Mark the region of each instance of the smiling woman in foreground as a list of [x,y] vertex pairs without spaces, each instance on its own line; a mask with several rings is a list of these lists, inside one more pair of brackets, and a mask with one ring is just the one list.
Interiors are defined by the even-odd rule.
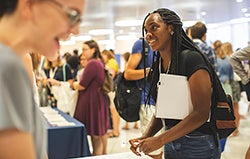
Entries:
[[74,0],[70,1],[64,0],[1,0],[0,3],[0,159],[43,159],[47,158],[46,151],[47,142],[46,133],[42,116],[39,109],[35,104],[33,96],[31,81],[25,68],[22,58],[25,54],[32,52],[38,52],[52,60],[56,58],[59,47],[59,40],[67,39],[71,33],[76,35],[79,31],[79,24],[83,12],[84,0]]

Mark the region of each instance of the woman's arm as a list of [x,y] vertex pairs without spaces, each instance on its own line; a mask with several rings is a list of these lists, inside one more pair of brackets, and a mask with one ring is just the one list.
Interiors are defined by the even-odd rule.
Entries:
[[16,130],[18,129],[13,128],[12,129],[2,130],[0,132],[0,158],[3,159],[33,159],[37,158],[35,156],[34,142],[31,134],[27,132]]
[[83,86],[78,83],[80,82],[74,82],[73,85],[73,89],[76,90],[80,90],[80,91],[85,89],[85,87],[83,87]]
[[242,49],[235,52],[231,55],[230,61],[234,71],[238,74],[241,79],[243,84],[247,84],[249,81],[247,70],[246,72],[242,63],[242,61],[247,60],[249,60],[250,58],[250,45],[248,45],[248,46]]
[[175,140],[191,132],[196,129],[202,125],[208,120],[210,112],[211,98],[212,93],[211,80],[209,74],[206,70],[201,69],[201,70],[196,71],[188,80],[190,88],[192,104],[193,104],[193,111],[185,118],[175,126],[170,129],[170,130],[166,132],[164,140],[165,140],[165,143]]
[[[144,78],[144,69],[136,69],[140,62],[142,58],[142,57],[141,53],[137,53],[130,55],[130,56],[126,66],[124,74],[125,79],[130,80],[138,80]],[[149,70],[149,68],[147,68],[146,71],[146,75],[148,74]]]
[[60,86],[61,85],[60,81],[57,80],[52,78],[48,78],[47,80],[46,78],[46,85],[48,83],[52,85],[55,85]]
[[189,115],[176,125],[167,131],[156,137],[152,138],[148,138],[144,140],[140,143],[140,150],[147,154],[153,151],[158,149],[167,143],[175,140],[193,131],[199,127],[207,121],[209,117],[210,112],[211,96],[211,83],[209,74],[206,70],[202,69],[201,69],[193,73],[188,82],[189,82],[192,102],[193,106],[193,110]]
[[140,156],[140,151],[139,153],[137,149],[139,145],[138,143],[139,143],[143,140],[149,137],[151,137],[155,135],[163,126],[162,124],[162,120],[153,116],[149,125],[148,126],[148,127],[141,137],[129,140],[129,141],[131,145],[130,150],[137,155]]
[[160,118],[155,118],[157,117],[153,116],[150,123],[149,124],[146,130],[142,135],[144,137],[151,137],[155,135],[163,126],[162,121]]

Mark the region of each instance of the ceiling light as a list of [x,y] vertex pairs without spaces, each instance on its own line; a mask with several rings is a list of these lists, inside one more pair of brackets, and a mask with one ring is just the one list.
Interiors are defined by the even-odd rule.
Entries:
[[243,8],[240,10],[244,13],[248,11],[248,8]]
[[136,30],[136,27],[132,26],[134,27],[131,27],[131,30],[134,30],[132,31]]
[[[233,24],[242,23],[249,22],[250,20],[250,18],[236,18],[238,19],[234,19],[230,20],[230,23]],[[248,13],[245,13],[245,17],[246,15]]]
[[212,29],[213,28],[217,28],[219,25],[219,23],[209,23],[211,24],[206,24],[207,28]]
[[124,30],[120,30],[118,31],[119,33],[120,34],[124,33]]
[[89,35],[81,35],[79,36],[73,36],[72,35],[71,40],[80,41],[85,41],[90,40],[93,38]]
[[100,35],[106,35],[114,33],[113,32],[113,30],[111,29],[93,29],[95,30],[90,30],[88,33],[91,35],[99,36]]
[[250,13],[246,13],[244,14],[246,17],[250,17]]
[[204,11],[202,11],[201,14],[203,16],[205,16],[207,13]]
[[96,42],[100,45],[105,45],[101,47],[103,47],[103,49],[114,49],[115,47],[115,41],[113,40],[99,40]]
[[111,40],[98,40],[97,43],[101,45],[106,45],[114,42]]
[[71,45],[75,45],[77,43],[73,40],[70,40],[66,41],[60,41],[60,45],[65,46]]
[[236,0],[236,2],[240,3],[244,1],[242,0]]
[[200,20],[190,20],[188,21],[183,21],[183,25],[184,27],[188,27],[193,25],[198,21]]
[[137,38],[136,35],[119,35],[121,36],[117,36],[116,39],[117,40],[132,40]]
[[129,26],[141,26],[143,22],[143,20],[119,20],[121,21],[116,21],[115,24],[115,26],[126,26],[124,27]]

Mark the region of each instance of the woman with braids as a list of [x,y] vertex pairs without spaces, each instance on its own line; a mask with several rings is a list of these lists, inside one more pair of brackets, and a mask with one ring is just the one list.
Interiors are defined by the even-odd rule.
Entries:
[[[218,136],[217,132],[213,132],[207,122],[210,115],[210,111],[212,91],[212,67],[208,63],[206,58],[187,36],[182,28],[182,23],[178,15],[169,9],[161,8],[147,15],[143,24],[143,29],[146,33],[145,37],[148,43],[157,54],[157,59],[152,66],[149,77],[151,84],[151,93],[156,101],[157,88],[157,84],[159,80],[159,74],[170,74],[186,76],[189,84],[193,109],[193,111],[182,120],[168,119],[157,118],[154,116],[145,133],[141,137],[130,140],[131,148],[132,152],[140,156],[142,152],[147,155],[151,156],[150,153],[164,146],[164,153],[165,159],[220,159],[220,149]],[[153,136],[165,125],[165,132],[157,136]],[[176,109],[173,104],[173,109]]]

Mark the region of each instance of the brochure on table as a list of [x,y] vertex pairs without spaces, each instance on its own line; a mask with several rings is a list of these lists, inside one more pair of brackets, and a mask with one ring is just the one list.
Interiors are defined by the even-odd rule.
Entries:
[[75,123],[67,121],[59,112],[54,109],[50,107],[40,107],[41,112],[45,115],[44,116],[50,125],[51,124],[53,126],[74,126],[75,124]]

